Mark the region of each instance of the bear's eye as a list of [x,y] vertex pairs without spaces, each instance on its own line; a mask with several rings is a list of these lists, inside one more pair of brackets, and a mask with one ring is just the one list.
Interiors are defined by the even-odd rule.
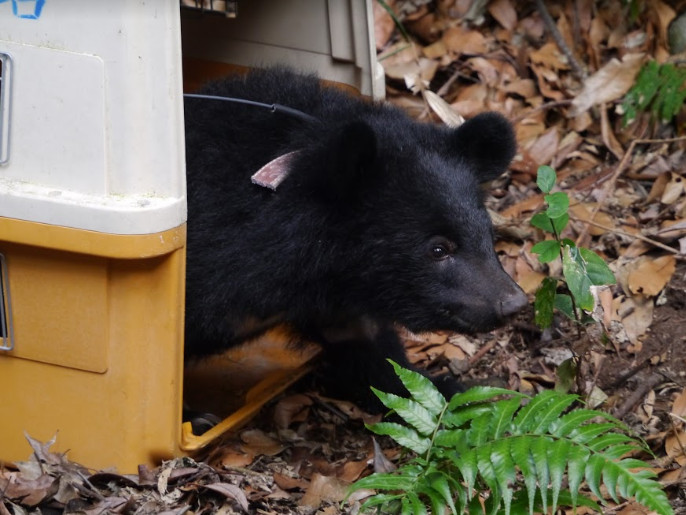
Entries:
[[441,239],[437,241],[432,241],[429,248],[429,253],[432,258],[436,260],[441,260],[446,258],[450,256],[454,251],[454,244],[444,239]]
[[447,249],[444,246],[440,245],[434,245],[431,251],[432,256],[436,259],[440,259],[446,257],[449,253]]

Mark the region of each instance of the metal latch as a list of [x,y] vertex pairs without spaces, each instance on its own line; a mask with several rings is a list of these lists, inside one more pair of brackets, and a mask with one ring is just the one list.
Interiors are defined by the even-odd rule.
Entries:
[[9,284],[6,261],[4,255],[0,253],[0,351],[8,351],[14,349],[14,343],[12,323],[12,311]]

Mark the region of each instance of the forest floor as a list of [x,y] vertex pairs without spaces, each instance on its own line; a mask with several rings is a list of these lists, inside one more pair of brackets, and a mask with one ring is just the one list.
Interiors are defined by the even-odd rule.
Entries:
[[[686,513],[683,466],[686,462],[686,275],[686,109],[680,107],[675,118],[657,122],[647,110],[625,124],[621,104],[646,61],[684,63],[684,54],[670,55],[667,27],[686,6],[684,1],[647,1],[634,21],[623,2],[557,0],[545,2],[552,21],[547,22],[534,1],[397,0],[391,3],[406,35],[378,3],[375,8],[377,49],[387,77],[388,100],[408,110],[416,119],[452,122],[456,113],[468,118],[485,110],[498,110],[514,122],[520,151],[508,174],[494,183],[486,205],[497,214],[497,250],[506,269],[532,297],[543,276],[560,274],[554,265],[542,266],[531,252],[532,245],[545,237],[528,223],[532,215],[544,207],[535,182],[537,166],[547,163],[557,170],[560,188],[572,197],[571,222],[564,235],[602,255],[617,277],[617,285],[599,291],[600,320],[581,334],[564,318],[556,318],[552,328],[542,331],[533,324],[533,309],[505,328],[477,337],[444,333],[405,336],[411,361],[436,373],[450,370],[466,382],[495,384],[532,394],[559,383],[556,367],[571,356],[579,359],[574,389],[596,407],[617,416],[647,441],[657,458],[653,462],[676,513]],[[320,396],[315,374],[306,377],[270,403],[240,431],[221,438],[196,457],[171,460],[152,470],[142,465],[137,476],[89,470],[49,451],[50,443],[31,442],[34,452],[28,461],[0,468],[0,515],[31,513],[201,513],[318,514],[357,513],[362,493],[343,502],[351,482],[401,458],[400,450],[384,439],[374,439],[363,424],[377,420],[350,404]],[[650,513],[634,503],[609,504],[606,511],[623,515]],[[563,43],[552,36],[553,25]],[[442,103],[426,91],[436,92]]]

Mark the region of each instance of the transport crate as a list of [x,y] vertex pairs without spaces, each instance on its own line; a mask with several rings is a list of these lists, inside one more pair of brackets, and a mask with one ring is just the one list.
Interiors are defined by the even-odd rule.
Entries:
[[[185,382],[223,375],[222,357],[214,361],[209,371],[183,369],[183,325],[186,223],[183,93],[235,67],[245,68],[280,63],[319,73],[324,79],[346,84],[365,95],[383,96],[383,80],[374,61],[370,0],[258,0],[225,2],[225,13],[214,12],[211,5],[179,6],[190,2],[131,0],[98,3],[91,0],[11,0],[0,3],[0,378],[4,387],[0,410],[0,461],[24,460],[31,453],[23,434],[45,441],[57,433],[56,451],[69,451],[69,457],[93,468],[114,467],[125,472],[203,447],[217,435],[244,422],[270,397],[301,375],[311,352],[296,356],[277,354],[272,365],[241,349],[232,357],[263,373],[244,396],[216,384],[218,395],[240,399],[224,421],[203,435],[194,435],[189,424],[181,424]],[[280,340],[277,330],[258,345],[272,345]],[[200,384],[194,395],[201,399],[208,384]]]

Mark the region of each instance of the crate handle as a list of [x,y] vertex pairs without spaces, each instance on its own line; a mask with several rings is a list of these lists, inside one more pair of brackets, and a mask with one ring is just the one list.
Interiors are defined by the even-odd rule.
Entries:
[[0,253],[0,351],[11,351],[14,347],[14,339],[12,321],[12,310],[8,277],[6,261],[4,255]]
[[9,158],[9,147],[10,117],[11,85],[12,60],[9,54],[0,52],[0,165],[8,164]]

